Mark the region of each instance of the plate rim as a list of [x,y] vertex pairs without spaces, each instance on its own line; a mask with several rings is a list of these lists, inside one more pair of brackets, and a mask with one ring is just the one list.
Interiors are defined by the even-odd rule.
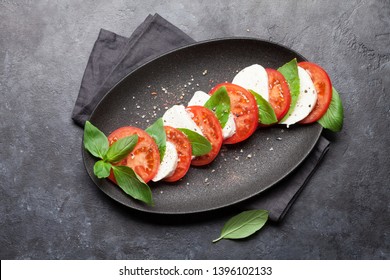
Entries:
[[[108,193],[97,183],[98,179],[92,174],[90,172],[87,166],[86,157],[87,152],[84,148],[83,141],[84,143],[84,136],[83,134],[81,145],[83,164],[87,173],[95,185],[106,195],[116,202],[128,208],[150,214],[167,215],[185,215],[209,212],[233,206],[252,198],[268,190],[286,178],[304,162],[317,144],[324,128],[317,123],[311,124],[319,127],[318,131],[312,145],[307,151],[300,161],[299,161],[277,180],[270,184],[264,187],[261,191],[253,193],[247,196],[225,205],[212,207],[200,210],[173,212],[175,211],[155,211],[153,207],[145,208],[147,207],[138,207],[135,200],[133,205],[129,205],[112,196]],[[196,42],[167,51],[140,65],[127,74],[108,90],[97,104],[91,113],[87,121],[91,119],[97,109],[111,93],[117,87],[135,72],[147,65],[167,55],[186,49],[192,48],[201,45],[206,45],[212,43],[226,41],[246,41],[270,44],[283,48],[293,53],[297,53],[301,57],[303,61],[309,61],[298,52],[282,44],[262,39],[250,37],[223,37],[221,38],[209,39]]]

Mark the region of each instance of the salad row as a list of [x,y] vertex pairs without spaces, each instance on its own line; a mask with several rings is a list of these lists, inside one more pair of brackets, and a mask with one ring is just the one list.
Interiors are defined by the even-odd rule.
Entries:
[[145,130],[132,126],[119,127],[99,143],[105,146],[101,152],[91,151],[100,145],[93,142],[95,137],[105,138],[103,133],[87,121],[84,133],[84,147],[100,160],[94,165],[94,174],[100,178],[108,178],[117,184],[129,195],[150,204],[151,195],[148,190],[147,199],[139,192],[151,180],[155,182],[162,180],[169,182],[176,182],[185,176],[191,165],[200,166],[209,164],[216,158],[223,144],[234,144],[246,140],[260,127],[264,128],[276,124],[289,126],[300,124],[305,125],[316,122],[333,131],[340,131],[343,123],[343,109],[339,95],[332,85],[328,74],[319,65],[309,62],[298,62],[294,59],[277,69],[266,68],[256,64],[247,67],[238,72],[231,82],[218,84],[208,92],[196,91],[187,105],[175,105],[168,109],[161,118]]

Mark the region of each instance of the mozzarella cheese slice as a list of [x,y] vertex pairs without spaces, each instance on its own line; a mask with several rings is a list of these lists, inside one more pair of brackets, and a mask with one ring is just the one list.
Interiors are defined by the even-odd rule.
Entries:
[[174,105],[165,112],[162,118],[165,126],[170,126],[176,128],[185,128],[193,131],[203,136],[204,136],[201,130],[192,119],[190,115],[185,109],[184,105]]
[[300,91],[295,108],[294,109],[289,117],[281,123],[288,126],[296,123],[308,116],[313,109],[317,101],[317,93],[314,85],[312,80],[306,70],[298,66],[298,74],[300,81]]
[[156,182],[161,180],[172,175],[175,171],[178,163],[178,154],[176,148],[174,144],[168,141],[166,143],[166,149],[162,162],[161,162],[156,175],[152,180],[152,181]]
[[[209,100],[210,96],[210,95],[202,91],[196,91],[191,99],[188,104],[188,106],[204,106],[205,103]],[[231,113],[230,112],[227,122],[222,130],[223,139],[226,139],[232,136],[236,133],[236,127],[233,114]]]
[[229,138],[235,134],[236,132],[236,126],[233,114],[231,113],[230,113],[227,121],[223,129],[222,130],[223,139],[225,139]]
[[254,64],[243,69],[234,77],[232,83],[240,86],[246,89],[250,89],[261,95],[266,101],[269,101],[268,78],[267,72],[262,66],[258,64]]
[[196,91],[191,99],[188,104],[188,106],[202,106],[209,100],[210,96],[210,95],[202,91]]

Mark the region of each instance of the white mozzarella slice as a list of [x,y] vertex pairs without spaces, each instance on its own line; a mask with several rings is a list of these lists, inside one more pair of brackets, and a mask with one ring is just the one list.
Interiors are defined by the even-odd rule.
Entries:
[[229,138],[235,134],[236,132],[236,126],[233,114],[231,113],[230,113],[227,121],[224,128],[222,130],[223,139],[225,139]]
[[317,93],[314,84],[306,70],[298,66],[298,74],[300,81],[300,91],[295,108],[294,109],[289,117],[281,123],[288,126],[296,123],[308,116],[314,107],[317,101]]
[[[188,106],[203,106],[207,102],[210,97],[210,95],[202,91],[196,91],[191,99],[188,104]],[[226,139],[232,136],[236,133],[236,127],[233,114],[231,113],[230,112],[228,120],[225,126],[222,130],[223,139]]]
[[188,106],[202,106],[209,100],[210,96],[210,95],[202,91],[196,91],[191,99],[188,104]]
[[262,66],[258,64],[254,64],[243,69],[234,77],[232,83],[240,86],[246,89],[250,89],[261,95],[266,101],[269,101],[268,78],[267,72]]
[[156,182],[161,180],[172,175],[175,171],[178,163],[178,154],[176,148],[174,144],[168,141],[166,143],[166,150],[162,161],[161,162],[156,175],[152,180],[152,181]]
[[174,105],[166,111],[162,118],[165,126],[170,126],[176,128],[185,128],[193,131],[203,136],[204,136],[200,129],[192,119],[190,115],[185,109],[186,108],[182,105]]

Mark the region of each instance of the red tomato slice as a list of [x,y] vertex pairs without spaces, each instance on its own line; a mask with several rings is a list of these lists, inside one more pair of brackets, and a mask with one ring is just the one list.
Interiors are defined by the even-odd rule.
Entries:
[[266,68],[267,76],[268,74],[269,94],[269,103],[273,108],[276,115],[278,122],[282,119],[288,111],[291,103],[291,97],[289,87],[287,82],[282,74],[278,71],[274,69]]
[[192,150],[191,145],[186,135],[179,130],[169,126],[164,127],[166,134],[168,142],[169,141],[175,145],[178,155],[178,164],[174,172],[171,176],[165,178],[162,180],[169,182],[173,182],[177,181],[183,177],[187,172],[190,166],[192,157]]
[[190,106],[185,109],[190,113],[194,122],[198,125],[201,130],[203,134],[210,142],[212,146],[212,150],[208,154],[201,156],[197,156],[192,160],[191,164],[195,166],[199,166],[206,165],[213,161],[218,154],[220,150],[223,141],[222,130],[221,126],[217,118],[214,113],[210,110],[202,106]]
[[219,87],[225,86],[229,95],[230,99],[231,111],[235,118],[236,129],[236,133],[231,137],[224,140],[224,144],[234,144],[242,141],[246,139],[252,135],[256,129],[258,124],[258,108],[255,99],[251,93],[245,89],[237,85],[229,83],[223,83],[216,86],[211,90],[209,94],[212,95]]
[[301,62],[297,64],[306,70],[309,74],[315,86],[317,93],[317,102],[315,106],[309,115],[298,123],[306,124],[315,122],[321,118],[327,111],[332,98],[332,85],[329,77],[325,70],[319,66],[313,63],[309,62]]
[[[160,157],[157,144],[155,142],[152,137],[143,130],[139,128],[128,126],[119,128],[111,133],[108,137],[109,144],[111,145],[118,140],[122,138],[136,134],[138,135],[138,142],[131,153],[127,157],[121,161],[114,165],[125,165],[133,169],[146,183],[152,179],[157,173],[159,167],[160,161]],[[110,173],[109,179],[116,183],[116,181],[113,175],[113,172]]]

